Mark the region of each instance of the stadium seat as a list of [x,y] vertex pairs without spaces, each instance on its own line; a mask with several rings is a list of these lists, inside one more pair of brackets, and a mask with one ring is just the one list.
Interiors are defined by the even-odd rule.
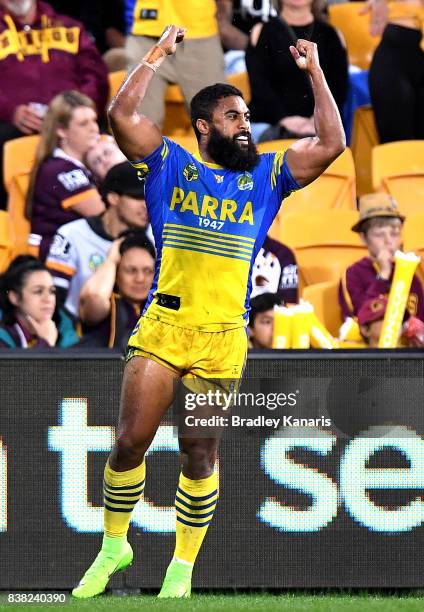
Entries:
[[340,327],[342,324],[342,314],[338,300],[338,290],[339,280],[318,283],[304,288],[302,298],[313,305],[316,315],[321,322],[334,337],[338,337]]
[[372,172],[371,168],[372,162],[372,149],[379,144],[379,139],[375,123],[374,113],[370,105],[358,107],[355,113],[353,123],[351,147],[356,171],[356,187],[358,196],[372,192]]
[[417,274],[424,285],[424,209],[423,212],[408,216],[405,221],[403,231],[403,247],[406,252],[412,251],[422,258],[417,270]]
[[28,252],[28,236],[30,229],[30,223],[25,217],[25,200],[29,182],[29,177],[39,139],[39,135],[32,135],[6,142],[4,146],[4,179],[6,191],[8,192],[8,202],[7,206],[11,227],[11,232],[13,243],[11,257]]
[[127,74],[127,70],[120,70],[122,71],[111,72],[108,74],[109,86],[109,94],[108,101],[109,103],[116,94],[118,90],[125,78]]
[[251,93],[250,84],[247,71],[239,73],[233,74],[227,76],[228,83],[238,88],[242,93],[245,101],[247,105],[251,101]]
[[[302,212],[306,213],[333,210],[356,210],[355,170],[351,151],[347,148],[327,169],[321,176],[308,186],[292,194],[284,202],[271,231],[278,234],[281,215],[285,215],[290,212]],[[260,143],[257,148],[261,152],[268,152],[287,149],[293,141],[287,140]]]
[[277,233],[274,231],[270,232],[271,237],[280,241],[294,250],[298,264],[300,285],[304,287],[326,281],[338,281],[347,267],[367,254],[367,250],[362,244],[358,235],[350,229],[359,217],[354,211],[340,210],[325,210],[307,213],[289,213],[281,215]]
[[186,134],[175,134],[171,136],[171,139],[185,149],[190,153],[196,153],[198,150],[198,142],[193,130],[192,130]]
[[9,213],[5,211],[0,210],[0,273],[4,272],[9,264],[12,258],[13,246],[13,233],[10,220]]
[[348,53],[349,63],[357,66],[362,69],[368,69],[370,65],[374,51],[380,40],[380,36],[372,36],[369,32],[369,23],[370,15],[359,15],[360,11],[364,8],[365,2],[348,2],[339,4],[329,4],[328,7],[329,20],[330,24],[341,32],[345,40]]
[[424,140],[413,141],[409,140],[384,144],[374,147],[372,157],[372,171],[373,187],[375,191],[381,191],[391,194],[397,202],[402,213],[407,216],[424,211]]
[[176,134],[184,135],[191,131],[191,123],[183,95],[179,86],[177,85],[169,85],[166,91],[165,98],[165,116],[163,128],[163,133],[168,136],[173,136]]

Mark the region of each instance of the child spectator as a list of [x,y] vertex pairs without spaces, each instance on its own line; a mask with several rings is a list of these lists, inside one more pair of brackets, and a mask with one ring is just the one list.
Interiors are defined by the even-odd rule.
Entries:
[[0,348],[34,348],[59,346],[65,348],[76,344],[79,340],[71,321],[61,309],[57,309],[55,289],[51,274],[39,260],[27,255],[20,255],[13,260],[4,274],[0,278],[0,306],[2,313],[2,320],[0,326]]
[[257,296],[250,301],[250,308],[248,328],[249,344],[249,348],[262,349],[272,349],[274,317],[274,306],[282,304],[278,294],[268,293],[264,293]]
[[99,130],[93,102],[84,95],[74,91],[69,91],[58,95],[51,103],[43,125],[43,129],[30,179],[27,201],[26,213],[31,222],[31,232],[29,239],[32,254],[44,261],[56,230],[63,224],[84,216],[99,214],[104,210],[104,205],[93,181],[91,173],[84,164],[83,160],[88,151],[99,139]]
[[[369,256],[365,257],[348,268],[340,283],[339,290],[339,301],[344,318],[357,315],[364,302],[371,298],[376,298],[381,295],[387,296],[390,290],[394,269],[393,261],[395,252],[401,248],[402,242],[402,227],[405,217],[399,213],[396,203],[389,194],[378,193],[365,195],[360,198],[359,205],[359,220],[351,229],[359,233],[362,241],[369,251]],[[417,276],[414,274],[407,306],[407,310],[411,316],[416,316],[424,322],[424,298],[422,286]]]
[[142,312],[153,280],[155,261],[155,251],[153,246],[142,231],[129,235],[123,239],[114,242],[105,261],[83,286],[80,297],[80,318],[87,333],[81,344],[87,346],[99,346],[113,348],[120,348],[124,353],[129,338]]
[[145,200],[144,181],[138,179],[136,170],[126,161],[113,167],[107,174],[101,186],[102,199],[106,205],[106,210],[103,214],[73,221],[59,228],[52,243],[46,263],[54,276],[54,281],[67,310],[76,320],[78,317],[80,292],[83,285],[105,260],[114,240],[126,233],[131,229],[146,229],[148,225],[148,216]]
[[106,134],[102,134],[99,139],[87,153],[86,158],[86,164],[93,174],[95,179],[98,184],[102,182],[109,170],[114,166],[122,162],[126,161],[126,158],[119,148],[116,142],[112,136]]

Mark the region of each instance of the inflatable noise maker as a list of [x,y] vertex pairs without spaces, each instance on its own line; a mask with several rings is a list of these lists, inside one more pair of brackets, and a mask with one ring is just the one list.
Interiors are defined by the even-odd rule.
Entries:
[[311,347],[316,348],[334,349],[339,347],[338,340],[333,337],[319,320],[315,314],[313,306],[309,303],[301,300],[300,304],[287,307],[275,306],[274,313],[273,348],[280,349],[307,349]]
[[379,348],[396,348],[402,329],[402,325],[406,306],[414,274],[421,259],[414,252],[406,253],[396,251],[394,259],[394,273],[388,298],[387,306],[379,339]]

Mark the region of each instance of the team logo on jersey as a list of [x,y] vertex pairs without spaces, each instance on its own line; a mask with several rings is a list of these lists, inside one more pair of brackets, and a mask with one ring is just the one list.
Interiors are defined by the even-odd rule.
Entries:
[[98,253],[95,253],[90,256],[89,263],[89,267],[94,273],[104,261],[104,256]]
[[183,175],[186,180],[190,182],[198,179],[199,175],[199,171],[194,163],[189,163],[184,167],[183,171]]
[[218,184],[224,183],[223,182],[224,177],[221,175],[214,174],[214,176]]
[[251,190],[253,187],[253,179],[252,175],[248,172],[243,173],[245,174],[239,176],[237,180],[237,184],[239,189],[242,190]]

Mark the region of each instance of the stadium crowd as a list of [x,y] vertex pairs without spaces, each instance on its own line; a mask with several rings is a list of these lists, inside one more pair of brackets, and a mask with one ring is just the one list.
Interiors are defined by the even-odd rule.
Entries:
[[[184,108],[200,88],[226,79],[242,88],[251,111],[252,134],[261,152],[287,147],[287,140],[315,135],[312,90],[307,76],[297,69],[287,49],[300,37],[317,43],[323,72],[345,122],[356,69],[351,60],[348,16],[343,29],[331,24],[332,7],[317,0],[208,0],[201,2],[158,2],[161,17],[142,0],[113,0],[87,3],[61,0],[0,0],[0,67],[4,85],[0,94],[0,208],[11,217],[11,242],[27,227],[27,247],[19,252],[7,246],[0,284],[0,347],[108,347],[123,351],[143,307],[153,280],[156,253],[145,201],[144,183],[120,151],[108,129],[105,112],[115,71],[133,68],[161,34],[163,23],[179,23],[189,30],[181,47],[158,71],[140,110],[163,129],[165,134],[194,152],[197,144]],[[326,175],[343,186],[326,188],[325,175],[316,182],[323,186],[292,196],[281,210],[252,267],[249,337],[253,350],[275,347],[273,330],[275,307],[298,304],[302,295],[318,295],[323,308],[316,313],[328,324],[327,311],[332,313],[332,334],[346,320],[355,322],[360,333],[355,346],[377,347],[395,270],[395,252],[413,247],[417,252],[424,244],[424,208],[420,209],[424,171],[424,10],[420,0],[369,0],[365,3],[355,1],[357,18],[365,20],[376,49],[367,68],[375,145],[410,140],[410,146],[392,154],[396,162],[379,183],[358,184],[367,164],[366,153],[355,155],[357,182],[354,169],[349,172],[330,167]],[[424,267],[419,267],[413,277],[405,311],[401,346],[424,346]],[[312,237],[302,236],[302,219],[321,211],[323,222],[333,235],[331,255],[321,261],[320,225]],[[284,230],[284,215],[297,215],[300,241]],[[315,277],[308,279],[305,249],[315,247]],[[18,138],[33,153],[7,155]],[[409,225],[423,229],[421,242],[407,239]],[[409,177],[408,187],[399,188],[388,179],[402,175]],[[347,211],[351,225],[339,226],[339,210]],[[331,284],[335,290],[321,297],[320,286]],[[175,84],[181,89],[172,99],[169,92]],[[354,124],[358,143],[360,121]],[[353,165],[349,149],[344,156]]]

